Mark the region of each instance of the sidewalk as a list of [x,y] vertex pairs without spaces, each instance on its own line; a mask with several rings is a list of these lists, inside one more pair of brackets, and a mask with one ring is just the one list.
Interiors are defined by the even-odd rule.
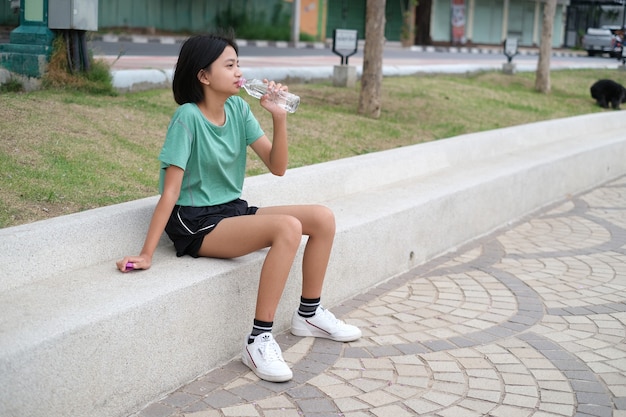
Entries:
[[293,417],[301,416],[386,417],[423,416],[462,417],[478,416],[527,417],[573,416],[626,417],[626,177],[622,177],[563,202],[395,278],[333,309],[346,321],[360,326],[364,335],[358,342],[343,344],[319,339],[295,337],[286,333],[277,336],[286,360],[293,366],[294,379],[287,383],[270,383],[258,380],[237,358],[182,387],[138,413],[135,417],[203,417],[236,416]]

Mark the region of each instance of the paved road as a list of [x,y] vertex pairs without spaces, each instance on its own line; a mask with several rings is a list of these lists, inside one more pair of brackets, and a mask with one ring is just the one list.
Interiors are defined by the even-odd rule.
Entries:
[[[383,58],[383,65],[401,66],[405,67],[412,66],[452,66],[456,65],[470,67],[500,67],[507,59],[498,55],[458,54],[452,57],[437,53],[431,53],[427,56],[417,55],[413,57]],[[340,64],[339,57],[328,55],[308,56],[287,54],[271,56],[247,55],[240,53],[240,63],[242,67],[330,67]],[[176,62],[176,56],[154,56],[126,55],[118,56],[108,55],[100,57],[111,63],[114,70],[125,69],[145,69],[149,68],[164,69],[173,69]],[[619,64],[615,60],[592,58],[562,57],[555,58],[550,61],[553,68],[574,68],[581,67],[614,68]],[[537,57],[532,55],[513,60],[518,66],[532,66],[536,67]],[[361,68],[363,61],[361,56],[355,56],[349,59],[349,64]]]
[[[140,37],[134,41],[122,40],[126,38],[112,38],[116,41],[93,40],[91,46],[95,55],[105,59],[113,64],[113,69],[143,69],[147,68],[170,69],[174,67],[181,42],[177,39],[150,38]],[[492,47],[470,48],[403,48],[391,43],[384,49],[383,65],[406,66],[436,66],[455,65],[475,67],[482,66],[500,66],[507,60],[500,49]],[[243,41],[240,46],[240,59],[242,67],[276,66],[285,67],[327,67],[341,64],[340,57],[334,54],[330,48],[319,45],[307,44],[303,47],[292,47],[287,44],[277,46],[263,42],[249,42]],[[556,51],[551,60],[553,68],[578,67],[615,67],[619,61],[605,57],[588,57],[575,50]],[[513,61],[521,66],[536,66],[537,58],[537,50],[523,50]],[[349,58],[349,64],[361,67],[363,60],[362,46],[355,55]]]

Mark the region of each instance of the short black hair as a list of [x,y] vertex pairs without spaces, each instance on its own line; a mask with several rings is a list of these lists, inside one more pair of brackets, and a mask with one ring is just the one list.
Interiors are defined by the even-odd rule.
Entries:
[[204,92],[201,84],[197,77],[198,72],[209,67],[223,52],[227,46],[233,47],[238,56],[238,48],[233,37],[225,34],[204,34],[190,37],[183,44],[180,51],[173,78],[172,87],[175,101],[180,105],[187,103],[198,103],[204,99]]

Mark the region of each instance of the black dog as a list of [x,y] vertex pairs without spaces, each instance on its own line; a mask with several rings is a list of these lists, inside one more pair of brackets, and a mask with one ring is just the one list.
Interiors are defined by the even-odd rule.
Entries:
[[596,100],[598,105],[604,108],[609,108],[608,104],[610,103],[613,109],[620,109],[620,104],[626,102],[626,89],[621,84],[609,79],[601,79],[594,83],[590,88],[591,96]]

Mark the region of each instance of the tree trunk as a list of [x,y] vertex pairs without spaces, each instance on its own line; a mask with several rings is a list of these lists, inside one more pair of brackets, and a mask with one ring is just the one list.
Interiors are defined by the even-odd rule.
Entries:
[[544,4],[543,17],[543,21],[538,64],[536,74],[535,87],[536,91],[547,94],[551,91],[550,78],[550,60],[552,52],[552,46],[553,24],[555,13],[557,0],[547,0]]
[[361,90],[359,100],[358,113],[373,118],[379,118],[381,112],[380,93],[382,81],[382,64],[384,40],[385,18],[385,14],[386,0],[367,0],[366,11],[366,28],[363,65],[361,80]]

